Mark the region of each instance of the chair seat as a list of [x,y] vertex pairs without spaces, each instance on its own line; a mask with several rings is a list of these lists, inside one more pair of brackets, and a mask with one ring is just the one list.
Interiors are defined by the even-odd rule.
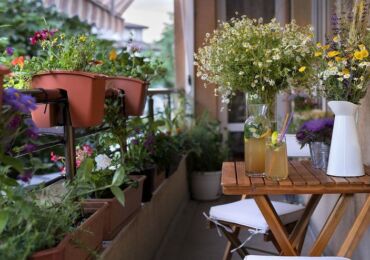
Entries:
[[259,256],[249,255],[244,258],[244,260],[350,260],[350,259],[342,257],[310,257],[300,256],[296,257],[278,256]]
[[[227,204],[216,206],[211,207],[210,212],[210,217],[219,221],[223,221],[240,225],[260,230],[263,232],[267,232],[270,229],[257,205],[253,199],[245,199],[239,201]],[[288,224],[298,220],[304,210],[303,206],[286,203],[282,202],[272,201],[272,203],[283,224]]]

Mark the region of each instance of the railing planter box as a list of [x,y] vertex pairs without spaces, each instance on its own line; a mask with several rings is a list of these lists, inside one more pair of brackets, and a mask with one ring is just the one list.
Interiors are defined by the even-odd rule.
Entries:
[[147,94],[148,87],[148,83],[140,80],[124,77],[108,77],[106,81],[106,90],[113,88],[123,90],[125,93],[125,111],[127,116],[138,116],[142,115],[145,105]]
[[158,167],[156,172],[154,176],[153,184],[154,188],[153,186],[153,191],[157,190],[160,185],[162,184],[166,177],[166,173],[165,169],[161,168]]
[[31,260],[81,260],[90,258],[92,252],[96,252],[100,250],[102,245],[103,235],[104,221],[106,217],[107,204],[101,204],[100,207],[93,209],[89,203],[83,203],[84,214],[94,213],[86,219],[74,232],[65,236],[65,237],[56,247],[39,251],[33,254],[28,258]]
[[3,93],[3,79],[4,75],[8,74],[10,71],[4,66],[0,65],[0,109],[2,106],[2,101],[3,97],[2,99]]
[[156,178],[162,178],[162,177],[157,175],[157,167],[153,165],[154,166],[150,166],[145,169],[140,171],[141,172],[134,172],[129,175],[142,175],[146,176],[146,178],[143,185],[143,191],[142,202],[147,202],[151,200],[152,196],[152,194],[155,190],[159,182]]
[[[71,118],[72,127],[86,127],[95,126],[101,124],[104,116],[105,84],[105,76],[97,74],[77,71],[51,71],[35,75],[32,79],[32,88],[57,89],[63,89],[67,91]],[[45,128],[57,125],[62,122],[57,122],[58,112],[54,110],[57,106],[51,105],[45,112],[45,105],[39,105],[37,109],[32,113],[32,117],[37,126]]]
[[143,184],[146,176],[131,176],[138,181],[138,188],[130,187],[124,188],[125,204],[123,207],[116,198],[106,199],[89,199],[85,201],[89,203],[89,205],[92,209],[100,206],[101,203],[107,203],[107,211],[104,223],[104,227],[103,240],[106,241],[112,240],[124,226],[127,222],[127,220],[141,208],[141,203],[143,191]]

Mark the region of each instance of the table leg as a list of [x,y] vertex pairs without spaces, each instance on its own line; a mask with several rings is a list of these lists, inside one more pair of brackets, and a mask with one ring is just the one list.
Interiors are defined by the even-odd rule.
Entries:
[[351,257],[359,242],[362,236],[367,229],[367,228],[370,224],[370,195],[368,195],[364,205],[361,210],[347,236],[338,252],[338,256],[348,257],[349,258]]
[[311,250],[309,255],[312,256],[321,256],[328,243],[331,238],[345,211],[345,209],[352,196],[352,194],[341,194],[337,202],[327,220],[322,229]]
[[310,199],[307,204],[305,209],[301,217],[294,228],[289,238],[294,248],[297,248],[299,253],[300,253],[302,246],[306,233],[307,227],[309,223],[309,221],[321,198],[322,198],[322,194],[313,194],[315,195],[311,195]]
[[255,200],[264,217],[281,249],[283,254],[287,256],[298,256],[296,251],[289,240],[287,231],[278,216],[268,196],[264,195],[257,195],[253,197]]

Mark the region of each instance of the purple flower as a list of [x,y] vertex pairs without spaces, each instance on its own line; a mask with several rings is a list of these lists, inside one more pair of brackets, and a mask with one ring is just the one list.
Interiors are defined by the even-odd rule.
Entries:
[[11,106],[14,110],[24,113],[29,114],[32,110],[36,109],[36,104],[35,100],[32,96],[23,94],[21,93],[17,90],[13,88],[8,88],[4,90],[4,97],[3,95],[4,104],[7,105]]
[[22,151],[26,153],[29,153],[33,152],[36,148],[37,147],[33,144],[29,143],[30,144],[27,144],[23,146],[23,150]]
[[320,119],[316,119],[308,121],[304,123],[296,134],[296,137],[298,141],[302,146],[302,147],[306,144],[312,142],[323,142],[327,144],[330,144],[333,128],[334,123],[334,119],[330,118],[324,118]]
[[32,172],[30,171],[25,171],[24,173],[18,176],[18,180],[19,179],[24,182],[28,183],[31,180],[32,176]]
[[134,139],[130,142],[134,145],[138,145],[139,143],[140,142],[136,139]]
[[18,115],[14,115],[10,121],[8,126],[6,127],[11,130],[16,130],[20,125],[21,121],[21,117]]
[[303,128],[309,131],[313,132],[317,132],[322,130],[326,127],[332,127],[334,123],[334,120],[329,118],[326,118],[322,119],[316,119],[305,122],[302,127]]
[[13,48],[10,46],[9,45],[6,49],[6,52],[8,56],[12,56],[14,53],[14,48]]

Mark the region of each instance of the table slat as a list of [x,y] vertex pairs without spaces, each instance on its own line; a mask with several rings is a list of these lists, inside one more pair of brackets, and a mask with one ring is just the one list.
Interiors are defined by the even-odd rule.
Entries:
[[294,186],[302,186],[306,185],[306,183],[304,179],[299,175],[294,167],[289,163],[288,165],[289,173],[289,177],[292,182]]
[[264,178],[260,177],[250,177],[250,179],[252,186],[263,186],[265,185]]
[[303,178],[308,185],[319,185],[320,183],[320,181],[312,175],[313,174],[306,169],[299,161],[292,161],[290,162],[296,170],[299,175]]
[[303,161],[302,164],[303,165],[319,180],[321,184],[326,185],[334,185],[336,184],[334,180],[323,171],[322,170],[313,168],[311,162],[309,161]]
[[243,162],[236,162],[236,172],[238,179],[237,178],[238,184],[238,185],[243,186],[250,186],[250,180],[248,176],[246,175],[245,168],[245,163]]
[[236,178],[235,167],[235,163],[233,162],[224,162],[222,166],[222,177],[221,182],[223,186],[231,186],[236,185]]

